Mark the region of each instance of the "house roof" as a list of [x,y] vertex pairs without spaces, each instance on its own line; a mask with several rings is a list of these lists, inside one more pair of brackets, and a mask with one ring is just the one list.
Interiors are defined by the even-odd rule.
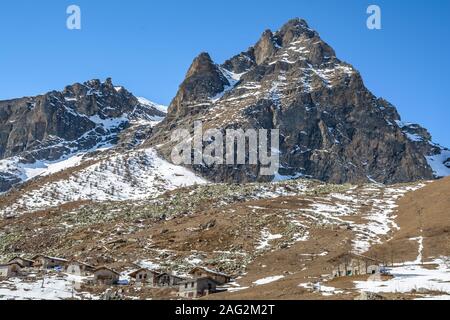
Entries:
[[20,267],[20,268],[24,268],[25,267],[21,264],[17,262],[13,262],[13,263],[0,264],[0,267],[8,267],[14,265],[16,265]]
[[213,282],[217,285],[221,285],[222,283],[212,278],[208,277],[201,277],[199,278],[191,279],[187,279],[181,282],[180,283],[180,284],[184,284],[188,283],[201,281],[203,280],[207,280]]
[[159,275],[159,273],[146,268],[141,268],[137,270],[136,270],[128,275],[133,278],[135,278],[136,277],[138,273],[143,272],[149,272],[154,274]]
[[111,272],[115,274],[121,276],[119,275],[121,274],[116,271],[109,268],[102,266],[104,267],[100,267],[94,270],[94,274],[95,273],[102,270],[106,270]]
[[181,279],[185,279],[181,277],[176,275],[165,272],[161,273],[157,275],[158,278],[163,276],[166,275],[170,276],[171,277]]
[[363,260],[367,260],[379,263],[381,263],[381,261],[377,259],[373,258],[358,254],[352,253],[344,253],[342,254],[327,261],[330,263],[333,263],[338,262],[343,259],[348,257]]
[[95,269],[95,267],[86,263],[79,261],[75,260],[71,260],[70,259],[69,264],[76,264],[83,265],[90,268]]
[[42,257],[42,258],[58,261],[64,262],[68,262],[68,260],[63,258],[47,256],[45,255],[37,255],[33,257],[32,260],[35,260]]
[[18,259],[32,263],[34,261],[29,259],[28,259],[18,256],[17,256],[13,258],[8,261],[11,262],[14,260]]
[[189,274],[193,274],[194,273],[198,270],[201,270],[207,273],[211,274],[218,275],[230,278],[230,276],[224,273],[212,270],[208,268],[204,267],[197,267],[193,269],[189,272]]

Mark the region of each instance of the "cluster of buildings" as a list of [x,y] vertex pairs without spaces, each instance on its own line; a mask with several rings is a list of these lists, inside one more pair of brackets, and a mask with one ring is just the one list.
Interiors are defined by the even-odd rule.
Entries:
[[[193,299],[198,298],[221,291],[219,287],[228,283],[231,281],[231,277],[223,273],[202,267],[197,267],[189,272],[190,279],[186,279],[171,273],[165,272],[159,272],[145,268],[141,268],[127,275],[132,279],[132,284],[142,287],[157,288],[167,288],[178,289],[178,296]],[[105,286],[120,285],[129,285],[128,280],[124,283],[120,281],[120,273],[110,268],[104,266],[100,267],[96,267],[76,260],[67,260],[62,258],[39,255],[31,259],[27,259],[22,257],[15,257],[5,264],[0,264],[0,278],[20,277],[26,269],[32,268],[37,269],[51,269],[69,274],[80,276],[93,276],[92,284],[97,285]]]
[[387,272],[383,262],[379,260],[365,256],[357,254],[351,253],[346,253],[338,256],[328,261],[332,266],[331,274],[333,278],[348,277],[364,275],[371,275],[384,274]]
[[179,291],[178,296],[186,298],[197,298],[211,294],[212,294],[222,291],[217,288],[231,281],[231,277],[223,273],[215,271],[202,267],[195,267],[189,274],[191,278],[187,279],[167,273],[159,273],[155,271],[144,268],[135,271],[128,275],[135,280],[133,281],[138,285],[163,288],[168,287],[177,287]]

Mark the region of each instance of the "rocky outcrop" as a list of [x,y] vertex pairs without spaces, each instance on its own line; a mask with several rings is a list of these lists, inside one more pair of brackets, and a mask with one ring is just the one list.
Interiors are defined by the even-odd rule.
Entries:
[[[265,31],[259,41],[252,47],[220,65],[214,64],[206,53],[195,60],[170,107],[167,119],[157,126],[149,144],[160,145],[160,152],[169,158],[173,144],[168,142],[174,129],[184,127],[192,130],[194,120],[202,120],[205,128],[216,128],[223,131],[230,128],[280,129],[281,135],[280,147],[281,167],[278,178],[305,176],[334,183],[363,183],[373,181],[388,184],[434,178],[434,174],[427,157],[442,150],[430,145],[430,136],[418,125],[416,132],[424,135],[426,142],[422,145],[412,140],[408,129],[401,125],[401,119],[394,106],[375,96],[366,88],[359,72],[350,65],[338,59],[333,49],[321,39],[318,33],[310,28],[304,20],[292,19],[277,32]],[[265,180],[254,166],[203,166],[195,166],[194,169],[213,181],[242,182]]]
[[186,78],[181,85],[179,90],[169,109],[169,113],[171,117],[182,117],[191,114],[201,106],[201,102],[206,100],[224,91],[230,84],[226,78],[219,69],[212,61],[208,53],[202,53],[194,60],[186,75]]
[[123,87],[114,87],[110,78],[104,82],[93,80],[68,86],[62,91],[54,91],[38,96],[4,101],[0,101],[0,192],[6,191],[13,185],[25,179],[24,174],[20,169],[23,165],[28,165],[41,161],[56,161],[61,158],[77,152],[92,150],[114,144],[118,141],[118,134],[126,129],[133,120],[155,120],[164,117],[165,113],[150,105],[141,102]]

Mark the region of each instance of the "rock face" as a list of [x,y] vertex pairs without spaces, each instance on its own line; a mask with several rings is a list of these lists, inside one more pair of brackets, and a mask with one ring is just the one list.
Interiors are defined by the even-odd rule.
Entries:
[[41,161],[56,161],[62,157],[82,151],[93,150],[116,143],[120,132],[128,127],[130,121],[141,119],[146,120],[155,120],[164,117],[165,113],[148,103],[144,103],[122,87],[114,87],[110,78],[103,83],[98,80],[92,80],[82,84],[78,83],[67,87],[62,92],[54,91],[40,96],[17,99],[0,102],[0,192],[6,191],[13,185],[25,179],[23,172],[18,169],[21,165],[28,165]]
[[[316,31],[310,29],[304,20],[295,19],[288,22],[278,32],[266,31],[254,46],[219,65],[213,63],[208,55],[203,53],[195,59],[168,110],[168,117],[156,128],[150,143],[154,145],[164,144],[159,150],[168,158],[174,144],[168,143],[172,130],[183,127],[192,129],[194,120],[202,120],[204,128],[216,128],[223,131],[230,128],[281,129],[280,151],[281,168],[278,177],[306,176],[334,183],[363,183],[370,181],[390,184],[432,178],[439,174],[431,168],[429,158],[449,151],[429,142],[431,138],[426,130],[416,125],[413,133],[424,138],[417,141],[409,132],[414,128],[404,126],[394,106],[382,99],[376,97],[365,87],[360,74],[350,65],[338,59],[333,49],[321,39]],[[193,168],[211,180],[221,182],[248,182],[268,179],[259,175],[257,168],[250,166],[215,166],[195,166]]]

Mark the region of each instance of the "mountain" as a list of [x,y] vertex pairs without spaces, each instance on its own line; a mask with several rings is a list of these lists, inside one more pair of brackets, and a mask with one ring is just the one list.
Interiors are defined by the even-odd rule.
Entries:
[[[0,228],[0,264],[18,256],[30,258],[39,254],[87,263],[95,267],[107,267],[121,273],[121,280],[131,280],[129,274],[139,268],[191,278],[191,268],[201,267],[229,274],[234,280],[220,289],[228,289],[204,299],[353,299],[361,297],[383,299],[447,299],[450,293],[449,178],[432,181],[414,181],[450,175],[450,151],[434,143],[428,131],[418,125],[404,122],[390,103],[371,94],[354,68],[338,59],[333,50],[302,20],[295,18],[276,32],[266,31],[254,46],[221,64],[216,64],[206,52],[195,59],[169,108],[135,96],[122,87],[114,86],[111,80],[93,80],[39,96],[0,102],[0,187]],[[255,166],[192,166],[201,177],[188,168],[169,162],[173,144],[170,139],[175,130],[185,127],[191,130],[195,120],[202,120],[204,128],[278,128],[281,132],[280,151],[282,167],[275,177],[260,177]],[[18,278],[0,279],[0,299],[180,299],[176,288],[156,288],[136,285],[104,287],[92,281],[92,276],[74,276],[63,272],[26,268]],[[354,277],[335,277],[336,262],[350,254],[378,260],[390,274],[361,275],[357,269]],[[222,182],[258,182],[252,183],[211,183]]]
[[105,81],[92,80],[82,84],[78,83],[68,86],[62,92],[54,91],[35,97],[28,97],[0,102],[0,192],[7,191],[14,185],[44,174],[50,174],[68,167],[78,164],[83,157],[94,152],[107,149],[121,142],[120,135],[125,134],[130,127],[135,127],[128,138],[128,143],[135,144],[139,139],[143,139],[150,134],[146,130],[164,117],[165,113],[161,107],[144,99],[135,97],[123,87],[115,87],[110,78]]
[[[208,53],[202,53],[194,60],[169,108],[167,118],[156,126],[149,143],[154,146],[169,160],[174,144],[169,142],[173,129],[186,128],[193,132],[193,122],[201,119],[204,128],[231,129],[281,129],[280,152],[281,168],[275,179],[285,179],[302,176],[335,183],[355,183],[376,182],[388,184],[431,179],[450,174],[450,151],[432,143],[430,134],[418,125],[403,124],[395,107],[384,99],[374,96],[365,86],[360,74],[353,66],[338,59],[334,50],[302,19],[293,19],[276,32],[266,30],[255,45],[220,65],[213,62]],[[263,181],[268,179],[259,175],[258,166],[215,166],[197,165],[192,168],[209,179],[218,182],[240,182]]]

